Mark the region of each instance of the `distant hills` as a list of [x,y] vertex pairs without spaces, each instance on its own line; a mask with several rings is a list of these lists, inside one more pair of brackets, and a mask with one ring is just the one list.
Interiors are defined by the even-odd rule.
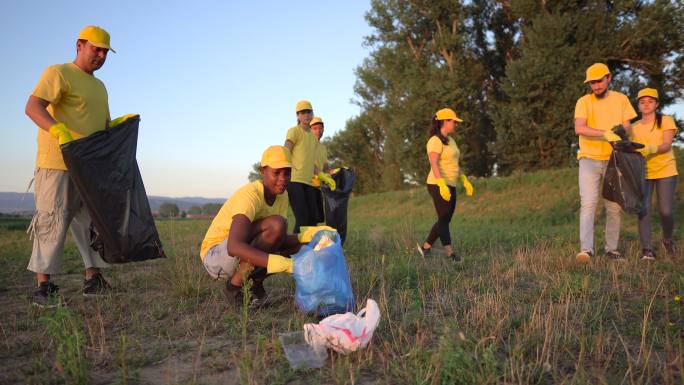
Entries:
[[[23,213],[28,214],[33,212],[35,208],[33,193],[0,192],[0,213],[12,213],[19,214]],[[154,212],[158,211],[161,204],[167,202],[175,203],[181,211],[186,211],[192,206],[201,206],[208,203],[223,203],[225,198],[182,197],[175,198],[160,196],[148,196],[151,209]]]

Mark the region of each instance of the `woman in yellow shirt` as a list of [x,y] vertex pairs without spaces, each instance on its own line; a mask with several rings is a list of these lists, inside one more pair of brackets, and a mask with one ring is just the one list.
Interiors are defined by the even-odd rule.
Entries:
[[424,257],[429,255],[433,244],[439,238],[449,257],[456,262],[461,258],[455,254],[451,241],[449,226],[456,204],[456,193],[455,188],[459,175],[468,196],[472,196],[473,188],[465,175],[459,172],[459,162],[460,152],[453,138],[448,136],[454,132],[457,124],[463,121],[451,109],[445,108],[438,111],[432,119],[432,123],[426,148],[431,169],[427,178],[427,189],[433,201],[438,217],[422,246],[418,245],[418,252]]
[[676,165],[672,144],[677,129],[671,116],[663,115],[658,111],[658,91],[652,88],[646,88],[639,91],[637,100],[639,109],[641,113],[641,119],[632,125],[633,141],[646,145],[640,150],[646,161],[646,189],[643,201],[643,209],[639,216],[638,226],[642,251],[642,260],[655,260],[656,256],[652,249],[651,240],[651,200],[653,189],[655,188],[657,196],[662,229],[662,244],[668,256],[672,257],[675,253],[672,237],[674,224],[673,212],[678,171]]

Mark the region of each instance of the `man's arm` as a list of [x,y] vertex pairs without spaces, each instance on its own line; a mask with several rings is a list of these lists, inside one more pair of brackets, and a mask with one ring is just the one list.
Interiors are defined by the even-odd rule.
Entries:
[[284,146],[288,148],[291,152],[294,146],[294,143],[288,139],[287,139],[284,144]]
[[47,109],[49,102],[36,96],[30,95],[25,108],[25,112],[28,117],[37,125],[42,129],[49,132],[50,127],[57,123],[48,112]]
[[586,118],[575,118],[575,131],[576,135],[580,135],[590,137],[604,137],[604,131],[593,128],[588,126]]
[[254,266],[263,267],[267,267],[268,263],[268,253],[255,248],[250,245],[248,240],[252,223],[244,214],[238,214],[233,217],[228,239],[228,254],[237,258]]

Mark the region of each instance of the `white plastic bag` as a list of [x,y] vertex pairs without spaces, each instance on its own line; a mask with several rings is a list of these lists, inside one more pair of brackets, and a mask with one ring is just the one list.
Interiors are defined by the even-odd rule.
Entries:
[[360,348],[364,348],[368,345],[379,322],[380,316],[380,311],[376,302],[369,298],[365,308],[361,310],[356,314],[350,312],[343,314],[335,314],[324,319],[318,324],[309,323],[304,325],[304,336],[307,342],[312,345],[323,345],[336,351],[342,354],[348,354],[355,351]]

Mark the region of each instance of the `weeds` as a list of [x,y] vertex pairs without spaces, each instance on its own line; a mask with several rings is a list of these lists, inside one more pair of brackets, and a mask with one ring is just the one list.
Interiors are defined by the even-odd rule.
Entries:
[[47,313],[40,318],[41,323],[46,326],[48,336],[55,352],[55,357],[54,366],[67,383],[80,384],[89,384],[89,364],[85,356],[85,335],[82,329],[81,323],[77,316],[61,303],[54,309],[54,312]]

